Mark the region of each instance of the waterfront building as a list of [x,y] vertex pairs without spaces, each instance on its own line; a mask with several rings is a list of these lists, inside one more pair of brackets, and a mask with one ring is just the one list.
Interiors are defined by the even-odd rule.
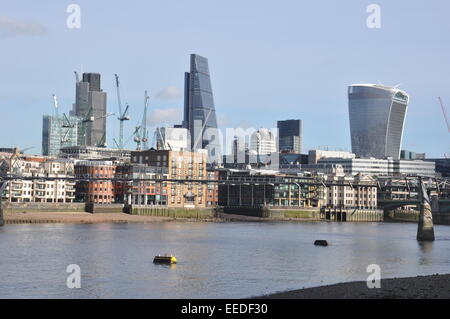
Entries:
[[206,202],[206,206],[209,207],[216,207],[218,204],[218,183],[216,182],[219,178],[219,171],[216,169],[207,169],[207,177],[208,181],[210,181],[207,185]]
[[302,120],[285,120],[277,122],[278,132],[279,148],[280,152],[284,152],[301,153],[302,141]]
[[[167,188],[168,171],[167,167],[161,167],[149,166],[142,164],[123,164],[117,166],[116,169],[114,185],[115,201],[118,203],[125,203],[129,205],[144,205],[142,206],[150,205],[167,206],[168,186]],[[149,180],[151,179],[161,179],[161,181]]]
[[[80,202],[102,204],[109,204],[114,203],[115,198],[112,178],[113,179],[115,175],[116,165],[111,161],[79,161],[75,163],[74,170],[75,177],[79,179],[76,184],[76,201]],[[84,180],[87,179],[93,179],[91,178],[100,180]]]
[[337,184],[336,186],[330,186],[325,189],[325,203],[328,208],[345,208],[368,209],[377,209],[377,185],[373,177],[366,175],[358,174],[354,176],[345,175],[343,168],[339,167],[334,173],[324,175],[324,181],[331,182]]
[[419,160],[413,161],[386,159],[364,158],[321,158],[316,165],[303,165],[302,170],[314,170],[324,168],[328,165],[342,165],[345,174],[354,175],[360,174],[380,176],[384,175],[401,176],[399,175],[408,176],[420,175],[429,176],[435,176],[436,174],[434,162],[421,161]]
[[[206,206],[206,200],[207,188],[205,183],[199,182],[208,179],[206,168],[207,154],[207,150],[198,150],[194,152],[182,151],[158,150],[148,150],[144,151],[133,151],[131,154],[131,163],[143,164],[154,167],[163,167],[167,168],[170,181],[168,183],[168,207],[183,207],[190,208]],[[180,179],[180,182],[175,181]]]
[[88,121],[86,121],[85,135],[83,143],[78,145],[94,146],[98,146],[102,147],[106,145],[106,125],[107,103],[107,94],[101,90],[101,75],[97,73],[83,73],[82,80],[76,82],[76,100],[71,113],[72,115]]
[[356,84],[348,88],[350,129],[351,135],[352,152],[358,157],[371,157],[383,159],[389,157],[395,159],[399,159],[403,133],[404,124],[409,100],[409,96],[404,91],[394,88],[380,85],[370,84]]
[[42,141],[42,153],[46,156],[56,156],[59,154],[62,147],[67,147],[79,145],[83,142],[84,136],[84,124],[80,118],[69,116],[56,116],[44,115],[43,118]]
[[86,160],[103,160],[101,159],[110,160],[118,160],[129,161],[131,156],[131,150],[117,149],[105,148],[101,147],[79,146],[61,147],[60,157],[64,158]]
[[177,151],[186,151],[190,149],[190,145],[189,132],[186,128],[172,127],[162,127],[156,129],[155,133],[156,139],[156,149],[163,149]]
[[[311,182],[315,181],[314,177],[298,175],[281,174],[277,171],[262,169],[239,170],[235,169],[223,169],[219,171],[218,202],[219,206],[250,207],[259,207],[263,206],[270,207],[321,207],[324,199],[324,189],[322,185],[305,185],[306,182]],[[228,183],[220,183],[221,180],[228,181]]]
[[74,201],[75,197],[74,181],[68,181],[63,179],[59,180],[41,180],[37,179],[33,180],[16,179],[11,181],[10,181],[6,187],[2,197],[5,201],[23,203],[27,202],[42,203],[70,203]]
[[203,149],[208,149],[209,153],[208,158],[209,163],[213,160],[220,161],[220,144],[218,136],[218,128],[209,68],[208,63],[208,59],[196,54],[191,54],[190,59],[190,72],[185,74],[185,91],[183,127],[189,130],[192,150]]
[[[69,177],[73,177],[73,162],[43,157],[21,156],[13,160],[5,159],[0,160],[0,176],[6,176],[11,174],[19,177],[8,183],[2,195],[3,199],[10,202],[30,202],[69,203],[74,201],[75,183],[65,178]],[[39,177],[45,178],[52,177],[52,180],[39,179]],[[35,178],[32,180],[27,180],[31,177]]]

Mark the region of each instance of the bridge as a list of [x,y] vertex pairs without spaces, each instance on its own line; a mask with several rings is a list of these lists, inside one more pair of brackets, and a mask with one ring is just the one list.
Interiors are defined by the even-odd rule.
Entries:
[[[3,193],[9,181],[20,180],[37,180],[41,181],[62,180],[77,182],[86,182],[107,181],[124,183],[141,182],[164,183],[191,183],[206,184],[229,185],[273,186],[278,185],[315,186],[317,189],[337,186],[356,187],[377,187],[378,191],[378,206],[385,211],[389,211],[406,206],[418,206],[420,203],[419,199],[418,176],[410,177],[386,176],[381,176],[375,177],[375,182],[366,184],[355,184],[351,182],[333,181],[328,181],[322,178],[314,177],[310,177],[267,175],[229,176],[225,178],[211,179],[181,179],[145,177],[141,178],[121,177],[108,178],[94,177],[50,176],[31,176],[7,175],[0,178],[0,194]],[[433,200],[437,201],[437,205],[439,213],[450,213],[450,180],[439,178],[422,177]],[[1,205],[0,201],[0,225],[3,221]],[[321,196],[320,192],[314,192],[313,197]]]

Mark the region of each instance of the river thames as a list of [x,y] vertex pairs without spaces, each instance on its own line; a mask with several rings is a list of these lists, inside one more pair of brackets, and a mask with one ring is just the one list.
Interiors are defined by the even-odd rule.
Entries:
[[[436,242],[419,244],[416,240],[417,225],[412,223],[212,223],[169,222],[149,224],[102,224],[88,225],[54,224],[7,225],[0,229],[0,298],[242,298],[295,289],[325,285],[343,282],[364,280],[368,277],[367,266],[371,264],[380,264],[382,278],[387,278],[450,273],[450,226],[435,226]],[[66,285],[67,274],[66,267],[71,264],[78,264],[81,269],[81,289],[69,289]],[[178,263],[172,266],[156,265],[152,263],[153,257],[160,253],[171,253],[177,257]],[[313,246],[315,239],[327,239],[331,245],[327,247]]]

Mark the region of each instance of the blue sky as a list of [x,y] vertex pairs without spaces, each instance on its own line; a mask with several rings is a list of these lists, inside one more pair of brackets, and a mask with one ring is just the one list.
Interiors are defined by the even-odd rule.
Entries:
[[[222,127],[276,127],[276,119],[301,118],[304,122],[304,151],[319,146],[350,150],[347,96],[347,86],[354,83],[381,83],[387,85],[400,85],[411,97],[406,123],[402,148],[425,153],[430,157],[441,157],[450,151],[449,135],[436,97],[442,96],[450,114],[450,18],[450,3],[446,0],[419,1],[331,0],[303,1],[295,0],[221,1],[207,0],[115,1],[56,0],[26,1],[18,0],[0,4],[0,146],[36,147],[29,152],[40,153],[42,114],[53,112],[51,93],[57,93],[63,111],[69,111],[74,101],[75,86],[74,69],[102,73],[102,89],[108,93],[108,111],[118,112],[114,84],[114,73],[120,74],[123,100],[130,104],[133,120],[126,124],[126,139],[142,113],[144,89],[150,91],[152,122],[179,123],[182,115],[183,73],[189,69],[189,53],[196,53],[208,57],[218,117]],[[66,27],[67,7],[71,2],[81,6],[81,29],[70,29]],[[366,7],[373,2],[381,6],[381,29],[368,29]],[[112,145],[112,138],[118,134],[118,121],[110,117],[108,124],[108,144]],[[169,94],[160,94],[169,87]]]

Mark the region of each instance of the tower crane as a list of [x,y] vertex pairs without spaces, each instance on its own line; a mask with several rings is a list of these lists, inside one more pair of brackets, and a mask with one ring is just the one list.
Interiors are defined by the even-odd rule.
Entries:
[[79,83],[80,81],[79,75],[77,71],[74,71],[74,72],[76,79],[76,83]]
[[144,96],[144,110],[141,127],[142,135],[141,133],[142,143],[142,148],[146,151],[149,147],[149,138],[147,124],[147,114],[149,101],[149,97],[147,91],[145,91]]
[[[85,147],[87,144],[87,125],[92,124],[94,121],[109,117],[115,115],[115,113],[107,113],[104,115],[98,117],[94,117],[93,113],[93,109],[91,105],[86,115],[82,120],[82,121],[84,128],[84,137]],[[106,142],[105,140],[106,138],[104,134],[101,139],[97,144],[99,147],[103,147]]]
[[136,144],[136,150],[146,149],[150,148],[148,147],[148,143],[149,137],[148,139],[147,118],[147,113],[148,109],[149,97],[147,91],[145,91],[144,94],[144,110],[142,118],[141,123],[136,126],[133,135],[134,135],[134,139],[133,139]]
[[450,125],[449,120],[447,116],[445,107],[441,98],[442,97],[438,97],[439,102],[441,107],[441,109],[443,113],[447,128],[450,134]]
[[131,119],[129,115],[128,114],[129,107],[128,103],[124,111],[122,113],[122,107],[120,94],[119,77],[117,74],[115,74],[118,103],[119,114],[118,115],[118,119],[120,122],[119,143],[118,142],[119,149],[123,149],[124,145],[123,144],[123,137],[124,121],[130,120]]

